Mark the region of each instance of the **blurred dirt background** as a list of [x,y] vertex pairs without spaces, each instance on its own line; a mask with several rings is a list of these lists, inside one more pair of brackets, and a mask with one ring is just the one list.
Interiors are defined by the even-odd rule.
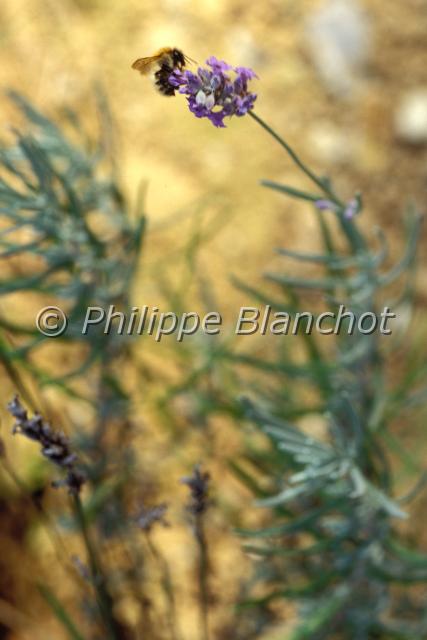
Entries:
[[[165,98],[155,92],[150,82],[131,69],[133,60],[166,45],[176,46],[201,63],[212,54],[235,65],[251,66],[258,74],[256,111],[282,134],[317,172],[333,176],[339,193],[348,200],[360,188],[367,206],[361,224],[368,230],[380,224],[389,235],[394,258],[401,249],[403,212],[410,197],[424,210],[427,202],[427,9],[425,0],[364,0],[267,0],[259,4],[233,0],[121,0],[2,0],[0,7],[0,88],[17,90],[53,117],[64,104],[80,112],[88,125],[96,127],[93,93],[94,82],[100,82],[107,92],[117,130],[117,163],[129,201],[135,205],[139,184],[146,190],[145,210],[150,220],[140,284],[135,293],[135,305],[159,304],[159,290],[152,276],[165,260],[172,269],[196,231],[209,237],[198,256],[198,270],[208,279],[222,311],[234,315],[242,299],[229,282],[231,272],[256,285],[260,273],[268,268],[275,246],[309,250],[317,247],[317,227],[309,209],[260,187],[261,177],[304,188],[309,187],[277,145],[248,117],[229,121],[223,131],[189,114],[183,97]],[[38,624],[38,631],[28,629],[36,616],[20,583],[0,584],[0,638],[61,638],[58,627]],[[225,611],[232,597],[237,569],[243,574],[249,569],[223,516],[216,521],[218,572],[217,596]],[[1,511],[0,556],[8,556],[23,575],[38,569],[26,564],[27,547],[33,550],[42,542],[36,536],[25,542],[20,535],[25,529],[6,505]],[[178,456],[175,468],[167,437],[160,435],[151,459],[163,480],[166,470],[175,483],[205,445],[202,434],[194,439],[193,447]],[[186,532],[164,532],[165,544],[186,573],[186,560],[182,555]],[[222,500],[225,508],[249,497],[230,480]],[[6,97],[1,99],[1,135],[6,135],[15,115]],[[420,303],[425,302],[424,280],[427,272],[423,243],[417,292]],[[13,444],[23,466],[34,466],[28,446]],[[212,449],[233,446],[233,436],[219,431]],[[194,617],[190,611],[185,620],[186,638],[193,638]],[[17,630],[14,636],[1,634],[2,622]],[[211,470],[221,472],[220,460],[212,461]],[[52,551],[46,549],[45,560],[53,562]],[[230,592],[221,590],[230,575]],[[175,492],[183,502],[182,487]],[[159,449],[166,457],[158,463]],[[12,390],[5,382],[5,394]]]

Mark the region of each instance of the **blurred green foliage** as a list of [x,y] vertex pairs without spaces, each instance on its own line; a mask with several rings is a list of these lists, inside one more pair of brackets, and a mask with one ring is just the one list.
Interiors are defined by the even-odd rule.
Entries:
[[[341,638],[354,640],[421,639],[427,635],[427,619],[421,593],[412,587],[427,582],[427,558],[409,545],[396,522],[407,518],[407,505],[424,486],[424,475],[406,495],[401,491],[395,456],[393,422],[398,413],[425,400],[425,363],[408,358],[395,373],[390,365],[394,357],[402,359],[401,332],[388,338],[344,331],[330,339],[303,331],[279,343],[281,337],[263,338],[244,350],[231,338],[178,344],[173,356],[182,373],[177,384],[164,386],[160,405],[173,437],[182,427],[203,429],[215,415],[228,416],[242,435],[244,450],[226,461],[236,476],[250,489],[265,512],[263,527],[237,527],[247,553],[258,557],[252,579],[242,585],[236,616],[232,615],[233,638],[261,638],[281,621],[276,602],[296,603],[299,618],[295,628],[285,636],[291,640]],[[30,132],[16,134],[16,143],[0,148],[0,235],[1,257],[10,270],[0,281],[0,296],[29,291],[66,304],[71,326],[59,343],[83,348],[81,361],[68,374],[52,375],[33,356],[45,339],[30,325],[1,317],[1,359],[21,394],[27,392],[22,372],[38,385],[57,385],[74,399],[90,400],[96,420],[90,433],[73,424],[88,481],[85,495],[73,504],[73,521],[62,517],[62,526],[69,536],[79,530],[88,554],[90,577],[78,586],[86,603],[84,632],[50,589],[42,584],[41,591],[70,638],[95,637],[101,627],[109,638],[136,638],[144,626],[150,639],[177,637],[173,574],[147,529],[138,541],[130,511],[137,484],[148,480],[139,470],[130,440],[134,429],[130,396],[122,378],[132,358],[130,338],[109,334],[82,336],[80,330],[87,306],[130,308],[132,282],[140,254],[145,218],[132,220],[118,184],[111,141],[102,136],[95,142],[86,136],[75,114],[66,114],[72,140],[20,96],[12,96],[30,126]],[[421,216],[410,206],[407,246],[401,261],[389,266],[386,237],[378,231],[379,249],[374,251],[356,218],[348,219],[348,205],[337,196],[331,182],[312,173],[281,138],[255,116],[317,187],[314,193],[265,180],[265,187],[312,204],[327,196],[333,205],[328,212],[314,208],[323,249],[314,255],[281,248],[279,258],[296,261],[297,275],[271,270],[262,289],[248,281],[234,281],[237,287],[256,302],[293,316],[308,309],[336,312],[341,304],[358,317],[367,312],[377,314],[387,305],[398,315],[410,309]],[[201,618],[203,637],[208,638],[209,570],[215,559],[207,557],[208,530],[199,523]],[[166,609],[147,614],[147,556],[157,564]],[[130,592],[142,615],[138,629],[119,621],[113,605]],[[124,569],[106,552],[116,540],[131,561]],[[186,412],[176,412],[175,400],[183,396],[188,400]],[[194,274],[203,284],[206,305],[211,298],[204,274]],[[102,131],[111,131],[105,100],[100,107],[107,119]],[[178,300],[169,286],[175,307],[185,308],[185,295]],[[235,518],[244,523],[249,505]],[[231,637],[225,627],[217,637]]]

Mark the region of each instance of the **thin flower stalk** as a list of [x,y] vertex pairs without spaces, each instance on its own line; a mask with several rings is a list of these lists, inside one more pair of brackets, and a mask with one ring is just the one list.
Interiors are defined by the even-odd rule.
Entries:
[[194,528],[194,534],[199,550],[198,580],[199,586],[200,620],[201,632],[203,640],[209,640],[208,613],[209,615],[209,588],[208,584],[209,568],[209,561],[207,541],[205,532],[204,521],[204,517],[209,505],[208,491],[209,487],[210,474],[206,472],[202,472],[199,465],[195,466],[192,476],[183,478],[182,483],[187,485],[190,491],[190,499],[186,509],[192,517]]

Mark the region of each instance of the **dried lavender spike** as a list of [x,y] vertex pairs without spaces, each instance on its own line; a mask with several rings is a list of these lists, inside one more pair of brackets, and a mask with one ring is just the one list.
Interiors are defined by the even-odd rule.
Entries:
[[70,494],[75,495],[79,494],[82,487],[86,479],[83,473],[76,468],[78,457],[76,453],[71,450],[70,442],[63,432],[53,430],[49,423],[44,421],[41,415],[37,413],[30,419],[27,412],[20,402],[18,396],[15,396],[13,400],[7,406],[8,410],[16,420],[12,432],[14,434],[21,434],[29,439],[40,443],[42,455],[47,458],[52,462],[66,471],[66,477],[62,480],[51,483],[56,487],[63,486],[67,486]]
[[155,523],[160,523],[166,527],[170,525],[165,519],[165,515],[168,508],[166,504],[162,502],[162,504],[149,508],[143,506],[136,520],[139,527],[146,532],[150,532],[152,528]]
[[194,468],[193,475],[189,477],[185,477],[181,479],[181,482],[189,487],[191,496],[187,509],[190,513],[196,516],[204,513],[207,509],[209,505],[208,496],[208,492],[210,476],[209,472],[201,472],[200,465],[196,465]]

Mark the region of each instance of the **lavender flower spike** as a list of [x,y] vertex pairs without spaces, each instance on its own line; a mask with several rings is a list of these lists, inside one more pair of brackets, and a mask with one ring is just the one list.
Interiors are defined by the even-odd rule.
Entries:
[[191,498],[187,507],[187,509],[193,516],[198,516],[204,513],[207,509],[209,505],[208,495],[210,475],[208,472],[202,472],[199,464],[194,467],[193,476],[181,478],[181,482],[189,487]]
[[15,424],[13,428],[13,434],[19,433],[31,440],[38,442],[41,446],[41,453],[53,463],[62,468],[66,473],[66,477],[62,480],[52,483],[54,487],[66,486],[71,495],[77,495],[79,494],[86,479],[84,475],[77,467],[78,459],[77,455],[72,449],[68,439],[61,431],[56,431],[37,413],[31,418],[29,418],[27,411],[21,404],[17,396],[8,404],[8,410],[15,419]]
[[197,75],[190,71],[175,70],[169,77],[169,83],[182,94],[186,95],[190,111],[198,118],[207,117],[215,127],[225,127],[224,118],[234,116],[242,117],[253,108],[257,95],[248,90],[248,82],[257,77],[253,70],[245,67],[234,67],[212,56],[205,62],[209,68],[198,67]]

